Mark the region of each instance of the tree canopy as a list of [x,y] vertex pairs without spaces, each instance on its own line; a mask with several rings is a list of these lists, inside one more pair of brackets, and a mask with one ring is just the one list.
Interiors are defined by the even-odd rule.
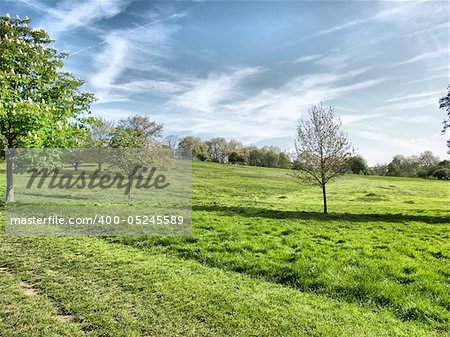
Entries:
[[[0,18],[0,141],[6,148],[33,147],[72,147],[85,140],[87,134],[85,126],[90,107],[95,98],[91,93],[80,91],[84,82],[63,69],[63,60],[69,55],[65,53],[59,53],[52,45],[52,40],[43,29],[35,29],[30,26],[30,19],[11,18],[7,15]],[[6,194],[8,202],[13,200],[13,190],[12,161],[7,159],[6,169],[7,173]]]
[[53,41],[44,30],[31,28],[29,19],[12,18],[3,15],[0,19],[0,130],[2,141],[7,148],[22,147],[60,147],[73,146],[82,136],[87,115],[94,98],[93,94],[80,91],[84,82],[63,69],[63,60],[69,55],[65,53],[59,53],[52,46]]

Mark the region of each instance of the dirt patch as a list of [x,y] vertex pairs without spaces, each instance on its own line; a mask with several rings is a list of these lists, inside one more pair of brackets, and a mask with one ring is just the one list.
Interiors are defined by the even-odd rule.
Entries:
[[0,272],[1,272],[10,276],[12,276],[12,275],[8,269],[9,268],[4,267],[0,267]]
[[71,315],[57,315],[56,318],[58,321],[63,322],[69,322],[73,320],[73,316]]
[[20,281],[19,285],[23,288],[23,291],[24,295],[29,296],[35,296],[38,294],[36,289],[31,285],[23,281]]

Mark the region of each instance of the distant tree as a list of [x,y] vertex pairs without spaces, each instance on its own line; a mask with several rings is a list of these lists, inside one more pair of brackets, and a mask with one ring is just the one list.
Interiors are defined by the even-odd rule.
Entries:
[[241,153],[244,147],[242,143],[234,139],[231,139],[228,143],[228,145],[227,145],[229,153],[234,152]]
[[375,166],[371,167],[371,169],[373,172],[375,174],[379,176],[385,176],[388,170],[388,165],[384,164],[376,164]]
[[420,154],[418,158],[420,167],[423,168],[428,168],[434,166],[436,166],[440,161],[439,157],[435,156],[432,151],[424,151],[424,152]]
[[442,161],[436,166],[431,174],[434,178],[442,180],[449,180],[450,178],[450,161],[446,160]]
[[228,162],[232,164],[243,164],[245,163],[245,159],[243,155],[241,153],[235,152],[231,152],[228,156]]
[[292,163],[290,158],[288,154],[284,152],[280,152],[279,155],[277,166],[277,167],[282,168],[286,168],[284,169],[290,168],[292,167]]
[[[450,129],[450,84],[447,89],[448,89],[447,95],[439,99],[439,105],[440,109],[442,109],[446,111],[447,115],[444,121],[443,122],[443,128],[442,133],[444,134],[449,127]],[[450,154],[450,139],[447,140],[448,153]]]
[[321,186],[323,195],[323,210],[326,215],[327,211],[326,185],[330,180],[344,174],[348,164],[348,160],[352,153],[352,148],[345,133],[341,129],[341,121],[334,116],[334,107],[325,107],[321,104],[309,109],[309,120],[300,120],[297,130],[297,136],[295,144],[297,153],[296,166],[303,174],[297,174],[296,177],[306,182]]
[[110,157],[108,161],[115,169],[124,174],[127,178],[127,192],[128,198],[131,198],[132,181],[134,177],[142,174],[143,169],[149,165],[152,161],[152,155],[157,147],[158,149],[162,145],[158,142],[161,136],[163,125],[152,121],[148,115],[134,115],[119,121],[113,131],[110,142],[110,146],[117,149]]
[[420,169],[419,158],[416,156],[407,157],[402,155],[396,155],[388,165],[388,167],[386,175],[391,176],[395,176],[410,177],[417,176]]
[[262,154],[262,159],[261,166],[274,168],[272,167],[277,167],[279,158],[279,150],[277,151],[276,149],[270,148],[265,148],[261,150],[260,150]]
[[187,136],[182,139],[178,144],[178,148],[177,150],[180,157],[186,159],[192,159],[196,160],[205,161],[208,159],[207,150],[207,146],[198,138]]
[[386,176],[401,176],[400,165],[400,160],[396,159],[394,159],[387,165]]
[[247,150],[247,161],[248,165],[253,166],[262,166],[263,156],[263,154],[261,150],[256,147],[249,147]]
[[350,158],[349,163],[349,167],[352,173],[357,174],[364,175],[368,175],[370,174],[370,170],[367,164],[367,163],[363,157],[359,155]]
[[91,122],[89,128],[90,135],[88,141],[90,159],[97,163],[99,172],[102,170],[102,164],[106,161],[107,153],[106,149],[110,144],[114,129],[114,122],[98,117],[94,117]]
[[120,120],[117,124],[112,133],[110,143],[111,147],[132,148],[147,147],[154,141],[160,138],[162,134],[163,124],[160,124],[154,121],[146,114],[138,114],[127,117],[129,118]]
[[218,163],[224,163],[227,161],[228,145],[226,139],[221,137],[217,137],[205,142],[208,147],[208,155],[211,160]]
[[396,155],[388,165],[386,175],[391,176],[414,177],[416,176],[421,177],[427,177],[431,174],[435,167],[439,162],[439,158],[433,155],[432,151],[426,151],[418,156],[415,155],[411,156]]
[[170,149],[173,153],[176,153],[178,145],[180,141],[179,137],[175,135],[169,135],[165,137],[164,142]]
[[[77,134],[86,133],[86,121],[85,117],[89,112],[90,105],[94,100],[94,96],[90,93],[79,91],[84,82],[67,71],[63,71],[63,60],[69,55],[65,53],[60,53],[50,44],[53,42],[43,29],[34,29],[30,27],[30,20],[17,18],[13,19],[7,15],[0,18],[0,134],[1,142],[6,148],[40,147],[76,147]],[[13,188],[12,161],[10,157],[6,164],[7,177],[6,188],[6,201],[13,201]]]

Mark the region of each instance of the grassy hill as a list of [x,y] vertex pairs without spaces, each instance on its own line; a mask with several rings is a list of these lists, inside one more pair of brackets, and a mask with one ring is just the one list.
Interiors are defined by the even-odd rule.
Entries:
[[449,219],[450,186],[448,182],[404,178],[347,176],[329,186],[329,216],[321,214],[321,191],[317,188],[300,185],[285,170],[234,166],[194,162],[193,205],[194,235],[190,237],[98,238],[25,238],[0,236],[0,336],[399,336],[445,336],[450,329],[449,268]]

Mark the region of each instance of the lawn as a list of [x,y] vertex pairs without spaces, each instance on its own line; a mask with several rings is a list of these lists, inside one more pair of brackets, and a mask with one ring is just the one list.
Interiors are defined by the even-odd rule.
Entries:
[[321,214],[321,189],[298,184],[287,170],[224,165],[195,162],[193,166],[193,235],[188,237],[28,238],[0,236],[0,336],[447,336],[450,328],[449,264],[450,252],[449,246],[450,186],[448,182],[405,178],[346,176],[329,186],[329,216]]

